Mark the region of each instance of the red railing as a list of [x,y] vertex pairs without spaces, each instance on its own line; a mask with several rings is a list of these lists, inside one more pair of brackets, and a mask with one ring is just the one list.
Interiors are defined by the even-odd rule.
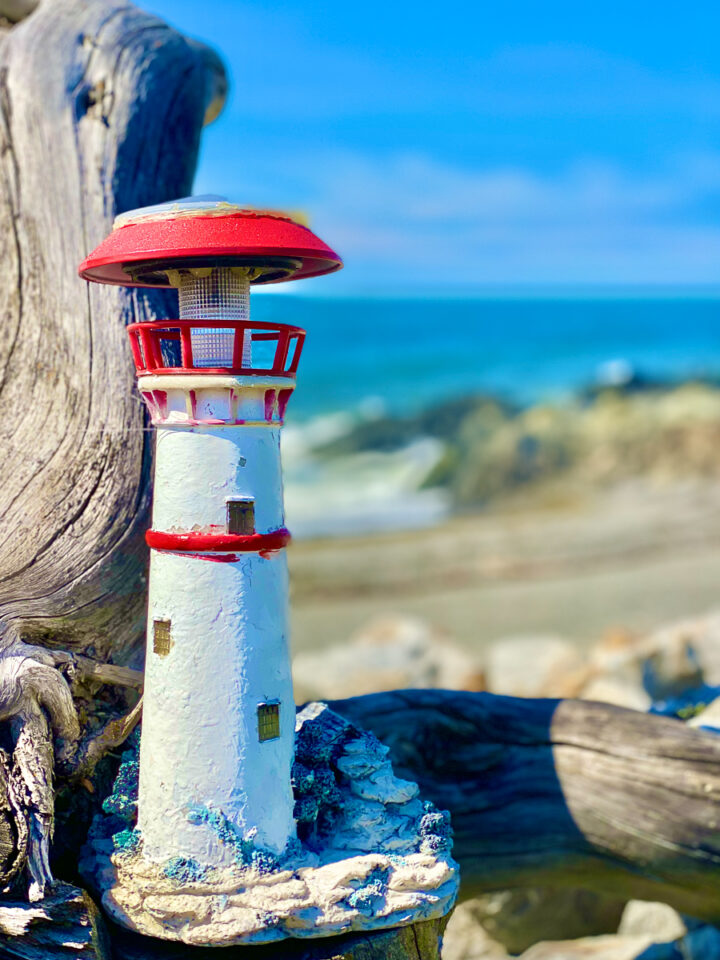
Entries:
[[[264,375],[295,377],[305,338],[305,330],[295,326],[260,322],[205,319],[201,320],[163,320],[131,324],[127,327],[133,357],[138,374],[207,374],[211,375],[224,374],[257,376]],[[196,366],[193,355],[193,334],[202,335],[217,330],[233,330],[232,359],[229,366]],[[250,364],[243,363],[243,348],[252,350],[252,343],[274,343],[271,364],[262,365],[254,363],[251,356]],[[179,342],[181,350],[175,352],[176,363],[170,355],[172,350],[163,351],[163,341],[170,344]]]

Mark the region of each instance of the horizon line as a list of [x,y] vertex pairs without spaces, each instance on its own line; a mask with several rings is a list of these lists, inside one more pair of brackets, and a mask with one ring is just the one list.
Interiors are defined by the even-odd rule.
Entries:
[[685,284],[639,283],[611,284],[582,283],[564,284],[557,283],[539,284],[486,284],[420,288],[416,286],[379,288],[364,290],[352,289],[330,290],[314,286],[309,290],[303,285],[287,284],[277,290],[274,285],[254,290],[256,294],[318,300],[450,300],[454,299],[481,300],[516,299],[520,300],[553,299],[657,299],[697,299],[720,300],[720,282],[716,284],[689,283]]

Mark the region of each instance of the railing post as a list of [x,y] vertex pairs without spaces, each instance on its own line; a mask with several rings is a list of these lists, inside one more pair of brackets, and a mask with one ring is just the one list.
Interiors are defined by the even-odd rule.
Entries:
[[191,328],[184,325],[180,327],[181,354],[182,368],[189,369],[193,367],[193,357],[191,337]]
[[233,352],[232,365],[233,369],[243,369],[243,359],[245,339],[247,328],[247,324],[236,324],[234,330]]
[[138,372],[139,372],[145,369],[145,364],[143,358],[143,354],[140,348],[136,331],[131,331],[129,334],[130,345],[133,358]]
[[276,349],[275,360],[273,368],[273,373],[277,375],[282,375],[285,371],[285,366],[289,344],[289,331],[286,329],[281,329],[278,339],[278,345]]

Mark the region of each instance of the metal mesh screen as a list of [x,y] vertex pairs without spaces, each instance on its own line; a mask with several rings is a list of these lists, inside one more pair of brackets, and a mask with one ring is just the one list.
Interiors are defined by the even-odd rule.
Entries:
[[[249,320],[250,283],[248,277],[238,269],[224,268],[214,268],[202,277],[188,271],[180,276],[179,289],[179,319],[200,320],[222,319],[227,320]],[[194,363],[195,367],[228,367],[232,365],[235,331],[208,326],[202,329],[193,329],[191,335]],[[242,356],[242,366],[251,366],[251,336],[248,330],[244,337]]]

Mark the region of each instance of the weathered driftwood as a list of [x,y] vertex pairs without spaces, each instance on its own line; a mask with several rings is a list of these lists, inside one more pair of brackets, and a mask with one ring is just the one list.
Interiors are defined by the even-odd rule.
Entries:
[[83,890],[61,882],[41,903],[33,904],[21,900],[15,901],[4,899],[0,902],[0,956],[4,958],[20,958],[27,960],[110,960],[111,954],[109,940],[103,919],[94,903]]
[[[449,917],[438,920],[423,921],[410,926],[372,933],[353,934],[314,940],[289,940],[274,944],[214,949],[211,954],[219,960],[440,960],[441,937]],[[115,960],[205,960],[209,957],[207,948],[164,942],[134,935],[110,925]]]
[[[48,842],[52,832],[54,759],[79,776],[87,775],[103,752],[117,743],[139,714],[134,708],[141,677],[128,664],[140,665],[144,628],[146,548],[143,537],[149,513],[150,451],[143,406],[134,392],[134,375],[123,328],[128,321],[167,315],[171,305],[166,292],[141,293],[87,285],[76,277],[77,263],[108,231],[117,212],[187,194],[191,188],[202,124],[219,112],[225,93],[226,79],[217,55],[122,0],[45,0],[7,0],[0,5],[5,21],[22,20],[0,37],[0,411],[0,541],[0,714],[14,734],[9,784],[17,784],[21,815],[0,795],[0,813],[17,839],[26,833],[34,896],[41,896],[49,877]],[[105,697],[104,712],[131,713],[98,732],[96,724],[83,744],[69,683],[90,715],[102,683],[120,691]],[[23,861],[10,855],[0,868]],[[0,861],[5,839],[0,825]]]
[[572,885],[634,898],[664,901],[690,915],[716,921],[720,918],[720,735],[688,728],[681,721],[648,715],[603,704],[573,700],[527,700],[476,693],[427,690],[384,693],[332,702],[332,709],[373,732],[389,746],[396,774],[418,781],[425,796],[451,812],[455,835],[454,855],[461,865],[461,895],[467,898],[486,891],[518,887]]

